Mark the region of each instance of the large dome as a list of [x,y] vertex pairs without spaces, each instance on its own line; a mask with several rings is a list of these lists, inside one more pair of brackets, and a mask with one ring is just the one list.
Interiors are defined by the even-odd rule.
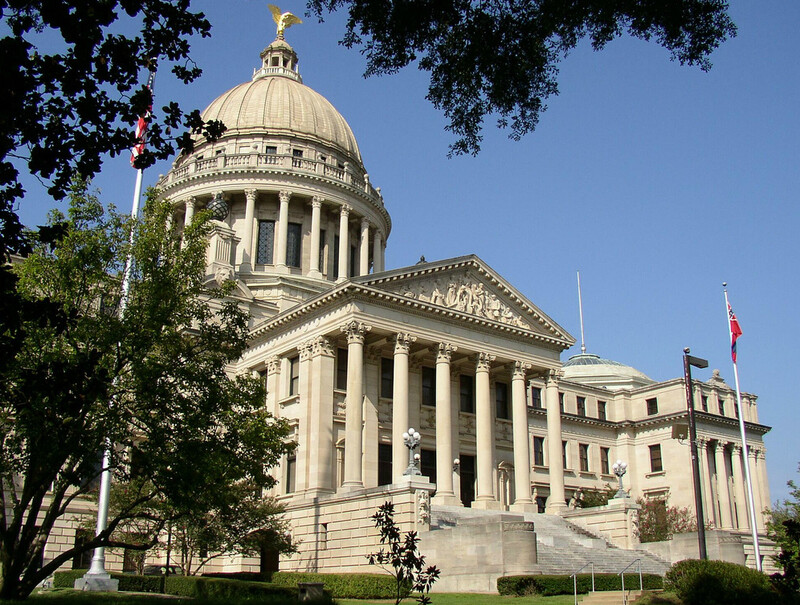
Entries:
[[[309,139],[312,143],[335,146],[361,165],[361,157],[355,137],[348,123],[326,98],[303,84],[296,71],[279,66],[271,67],[266,60],[263,68],[256,71],[251,81],[239,85],[222,94],[210,104],[202,114],[204,120],[221,120],[227,127],[225,136],[261,133],[265,131],[274,136],[288,135]],[[286,55],[296,57],[290,46],[282,40],[276,40],[261,55]]]
[[580,383],[614,390],[631,389],[656,383],[652,379],[633,367],[611,360],[602,358],[596,355],[586,353],[582,353],[571,357],[562,366],[564,379]]

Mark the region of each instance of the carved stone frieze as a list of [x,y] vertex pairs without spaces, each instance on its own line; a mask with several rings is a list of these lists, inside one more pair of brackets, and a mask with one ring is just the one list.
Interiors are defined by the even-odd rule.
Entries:
[[469,436],[475,436],[476,431],[475,420],[475,416],[471,414],[459,413],[459,431],[460,435]]
[[434,408],[426,407],[422,407],[420,410],[420,429],[431,429],[435,427],[435,417],[436,413]]
[[380,424],[390,424],[392,421],[392,405],[387,401],[380,401],[377,406],[378,414],[378,420]]
[[495,321],[523,328],[530,329],[531,325],[518,313],[500,299],[497,295],[486,288],[483,283],[473,281],[468,275],[458,276],[451,276],[428,281],[418,281],[414,283],[403,283],[396,292],[407,297],[467,313]]
[[495,434],[498,441],[511,443],[512,439],[512,425],[507,422],[502,422],[496,419],[495,424]]

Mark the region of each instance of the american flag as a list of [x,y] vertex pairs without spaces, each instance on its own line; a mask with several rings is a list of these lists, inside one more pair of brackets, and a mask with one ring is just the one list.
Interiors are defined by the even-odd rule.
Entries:
[[730,326],[731,346],[731,354],[733,362],[736,363],[737,359],[737,350],[736,341],[743,333],[739,324],[738,320],[735,315],[729,302],[727,306]]
[[138,157],[144,151],[146,143],[146,136],[148,124],[152,110],[152,96],[155,72],[151,70],[148,77],[147,88],[150,92],[151,100],[149,107],[145,114],[140,116],[137,122],[135,134],[136,140],[136,144],[132,147],[130,160],[131,165],[135,167],[135,161]]

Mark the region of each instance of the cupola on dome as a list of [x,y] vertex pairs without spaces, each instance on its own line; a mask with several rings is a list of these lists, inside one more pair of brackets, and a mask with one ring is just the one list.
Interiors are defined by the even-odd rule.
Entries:
[[640,371],[628,365],[609,359],[605,359],[593,354],[583,353],[571,357],[562,366],[564,379],[579,383],[607,388],[612,390],[632,389],[656,383],[653,380]]

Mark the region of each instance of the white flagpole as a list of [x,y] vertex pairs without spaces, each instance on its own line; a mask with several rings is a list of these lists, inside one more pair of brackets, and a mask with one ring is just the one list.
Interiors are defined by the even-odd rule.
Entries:
[[[742,407],[737,362],[732,358],[735,382],[736,394],[737,397],[736,401],[738,412],[740,433],[742,442],[742,451],[745,473],[748,501],[748,505],[753,543],[756,569],[762,572],[762,566],[757,525],[752,483],[749,460],[749,450],[747,445],[744,415]],[[726,283],[723,283],[725,302],[725,310],[728,324],[729,340],[732,343],[733,336],[731,326],[730,307],[727,294]]]
[[[117,591],[119,581],[113,580],[105,568],[105,547],[99,546],[94,549],[90,568],[84,576],[75,582],[75,586],[85,591]],[[100,488],[98,500],[98,510],[95,536],[98,536],[107,529],[109,508],[111,481],[110,462],[112,445],[107,443],[103,456]],[[131,249],[126,259],[121,286],[121,294],[119,310],[120,318],[124,318],[128,301],[133,260]],[[143,169],[137,169],[131,215],[134,222],[138,219],[143,178]],[[134,228],[130,230],[129,242],[132,247],[134,240]],[[150,74],[148,84],[152,89],[155,74]]]

